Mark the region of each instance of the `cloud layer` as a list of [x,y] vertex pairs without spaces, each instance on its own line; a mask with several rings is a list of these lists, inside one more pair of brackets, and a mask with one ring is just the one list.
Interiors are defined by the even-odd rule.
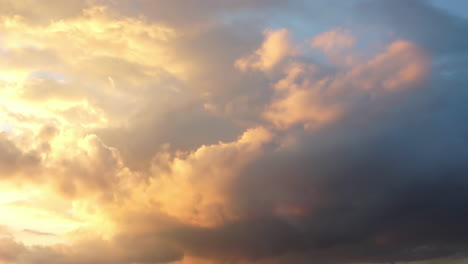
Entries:
[[244,263],[276,264],[291,263],[465,263],[468,246],[467,214],[465,208],[468,201],[467,157],[468,111],[465,100],[467,53],[463,31],[468,25],[465,19],[432,6],[429,1],[349,1],[349,8],[331,7],[321,0],[313,1],[209,1],[195,4],[182,1],[59,1],[0,1],[0,263],[34,264],[45,263],[63,264]]

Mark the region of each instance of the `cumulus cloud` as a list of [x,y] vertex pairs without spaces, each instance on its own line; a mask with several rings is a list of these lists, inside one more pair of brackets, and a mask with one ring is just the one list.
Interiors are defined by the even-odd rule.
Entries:
[[[152,263],[208,264],[213,263],[352,263],[464,261],[468,248],[465,206],[467,202],[467,125],[465,57],[461,33],[466,23],[422,1],[348,1],[349,11],[317,1],[229,1],[186,2],[182,1],[72,1],[66,4],[41,1],[0,1],[0,183],[0,262],[21,264]],[[401,16],[400,11],[409,9],[417,15]]]
[[272,134],[264,128],[259,127],[246,131],[237,141],[207,146],[203,146],[191,153],[169,160],[161,159],[168,156],[166,154],[155,160],[152,170],[156,176],[148,188],[147,192],[157,193],[156,200],[161,203],[161,210],[186,222],[203,226],[217,225],[238,217],[229,205],[229,199],[226,195],[226,189],[238,176],[239,170],[245,166],[248,162],[261,154],[263,145],[272,140]]
[[[422,84],[429,72],[430,62],[429,56],[419,47],[413,43],[402,40],[396,40],[388,45],[384,51],[364,61],[356,61],[346,60],[350,56],[354,56],[352,50],[342,55],[337,51],[343,48],[349,49],[354,45],[355,39],[348,30],[335,30],[318,35],[313,39],[311,47],[320,50],[336,63],[345,64],[334,71],[327,70],[320,65],[293,60],[285,65],[283,70],[285,77],[272,85],[275,90],[275,99],[264,113],[265,118],[280,128],[287,128],[295,124],[301,123],[308,127],[315,127],[321,124],[336,120],[356,104],[367,97],[380,97],[389,93],[399,92]],[[261,62],[268,59],[268,55],[262,55],[266,50],[271,49],[281,54],[274,58],[282,58],[291,54],[283,51],[289,48],[276,48],[280,44],[272,45],[279,40],[267,34],[261,48],[247,59],[242,59],[235,64],[242,70],[247,70],[247,65],[253,68],[268,69]],[[246,63],[254,57],[258,57],[258,61],[250,64]],[[287,33],[283,30],[272,33],[282,36]]]
[[241,70],[244,71],[248,70],[249,68],[262,71],[267,71],[272,69],[287,57],[293,55],[297,52],[291,42],[289,34],[290,34],[287,29],[282,29],[276,31],[268,30],[264,32],[265,40],[260,48],[251,55],[240,59],[236,61],[235,66]]

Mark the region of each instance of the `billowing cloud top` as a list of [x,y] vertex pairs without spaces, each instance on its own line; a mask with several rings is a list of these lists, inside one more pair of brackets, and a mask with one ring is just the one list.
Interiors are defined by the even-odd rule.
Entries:
[[143,264],[166,263],[191,264],[238,263],[248,264],[325,263],[468,263],[468,108],[466,102],[468,95],[468,21],[457,10],[468,6],[461,2],[447,3],[419,0],[292,1],[241,0],[171,1],[128,0],[60,1],[0,0],[0,264]]

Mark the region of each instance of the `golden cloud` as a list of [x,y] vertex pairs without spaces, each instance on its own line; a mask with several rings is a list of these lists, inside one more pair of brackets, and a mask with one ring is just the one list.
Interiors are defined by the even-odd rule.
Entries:
[[[247,170],[262,159],[278,153],[285,155],[298,150],[305,130],[307,135],[336,124],[353,115],[356,108],[366,107],[368,102],[384,104],[388,98],[402,97],[424,84],[430,71],[431,58],[424,49],[412,41],[395,39],[364,57],[357,48],[359,40],[350,30],[339,28],[317,35],[304,47],[293,39],[291,29],[264,30],[262,43],[249,52],[233,43],[231,50],[210,54],[223,34],[209,22],[192,27],[152,21],[148,17],[124,15],[105,1],[52,1],[2,1],[0,7],[0,173],[0,215],[0,223],[7,231],[0,230],[0,262],[24,264],[46,263],[67,264],[124,264],[169,262],[203,264],[218,263],[213,261],[233,259],[237,263],[282,263],[273,256],[289,253],[289,245],[270,240],[256,248],[257,236],[272,237],[276,235],[300,249],[309,248],[296,240],[304,222],[312,218],[310,187],[305,192],[303,200],[285,197],[290,193],[274,193],[282,187],[268,189],[269,195],[278,199],[252,201],[261,205],[256,212],[247,211],[235,189],[245,182],[252,183]],[[262,184],[276,186],[287,182],[288,173],[283,174],[280,182]],[[320,52],[323,58],[311,59],[313,52]],[[239,35],[234,35],[225,42],[233,42]],[[207,243],[198,246],[198,237]],[[224,63],[212,64],[219,58]],[[247,47],[255,41],[244,42]]]

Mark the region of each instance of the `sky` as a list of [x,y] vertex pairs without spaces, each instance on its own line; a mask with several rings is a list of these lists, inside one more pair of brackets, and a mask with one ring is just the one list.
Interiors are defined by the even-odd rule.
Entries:
[[0,264],[367,264],[390,263],[425,264],[468,264],[468,34],[468,2],[463,0],[171,0],[0,0]]

